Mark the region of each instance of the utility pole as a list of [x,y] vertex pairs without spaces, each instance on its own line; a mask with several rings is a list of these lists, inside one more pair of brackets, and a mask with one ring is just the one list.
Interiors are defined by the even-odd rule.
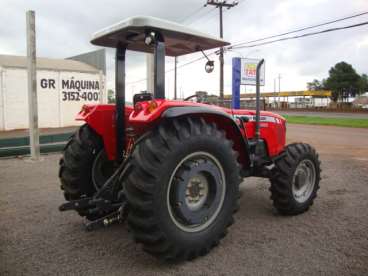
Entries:
[[174,61],[175,64],[174,69],[174,100],[177,100],[177,56],[175,56]]
[[280,99],[281,85],[281,74],[279,74],[278,77],[278,83],[279,89],[278,93],[279,91],[278,96],[279,96],[278,99],[279,105],[280,103]]
[[27,60],[28,82],[28,95],[29,117],[29,125],[30,147],[31,159],[35,160],[39,160],[40,156],[39,132],[38,125],[38,118],[37,95],[37,89],[36,66],[36,44],[35,21],[35,11],[26,11],[26,23],[27,45]]
[[[227,1],[225,0],[207,0],[207,2],[204,6],[210,5],[214,6],[219,9],[220,29],[220,38],[223,38],[223,7],[229,9],[237,5],[239,1],[234,1],[231,3],[227,3]],[[220,63],[220,103],[223,104],[224,102],[224,50],[222,46],[220,49],[219,61]]]

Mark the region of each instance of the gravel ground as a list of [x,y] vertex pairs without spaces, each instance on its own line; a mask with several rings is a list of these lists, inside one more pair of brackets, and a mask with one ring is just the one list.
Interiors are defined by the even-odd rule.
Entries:
[[308,213],[293,217],[281,217],[272,208],[268,190],[269,183],[266,179],[247,178],[242,185],[241,209],[236,216],[236,222],[220,245],[204,257],[180,264],[165,264],[146,254],[132,240],[125,225],[118,225],[88,233],[84,231],[81,218],[70,212],[60,213],[57,208],[63,202],[57,176],[59,154],[44,156],[41,162],[32,162],[26,159],[0,159],[0,275],[46,275],[69,274],[92,275],[307,275],[315,274],[332,275],[368,275],[368,130],[310,126],[288,125],[288,141],[304,141],[313,144],[321,154],[323,169],[320,196]]

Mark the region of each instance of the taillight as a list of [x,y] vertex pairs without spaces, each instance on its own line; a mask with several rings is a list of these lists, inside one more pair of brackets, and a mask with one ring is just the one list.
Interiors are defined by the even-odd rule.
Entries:
[[146,113],[152,113],[158,106],[157,102],[153,100],[151,101],[150,102],[149,100],[148,105],[146,109]]

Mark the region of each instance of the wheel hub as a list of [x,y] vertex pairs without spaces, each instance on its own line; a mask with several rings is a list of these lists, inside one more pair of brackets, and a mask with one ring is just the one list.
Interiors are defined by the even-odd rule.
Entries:
[[188,206],[189,209],[193,210],[197,210],[202,207],[206,200],[208,195],[208,182],[205,176],[201,174],[198,174],[189,179],[188,183],[186,188],[185,201]]
[[171,177],[168,192],[168,201],[170,215],[176,225],[183,230],[187,232],[194,232],[202,230],[208,226],[215,219],[221,208],[225,197],[225,178],[223,170],[220,164],[215,157],[207,153],[200,152],[191,154],[182,160],[175,169]]

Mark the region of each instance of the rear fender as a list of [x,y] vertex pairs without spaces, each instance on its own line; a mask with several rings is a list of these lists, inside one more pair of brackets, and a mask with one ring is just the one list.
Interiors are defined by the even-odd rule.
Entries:
[[238,154],[238,160],[240,164],[242,164],[243,168],[249,168],[250,163],[249,150],[248,142],[244,133],[239,127],[236,122],[230,114],[213,109],[204,107],[194,106],[188,107],[173,107],[168,109],[163,112],[161,117],[165,119],[173,118],[177,118],[187,116],[202,118],[209,123],[215,123],[219,129],[224,130],[227,138],[233,142],[233,148]]
[[[76,120],[84,121],[98,134],[102,137],[104,145],[105,150],[110,161],[116,159],[116,132],[115,109],[115,105],[101,104],[103,105],[84,105],[81,111],[77,114]],[[128,125],[128,119],[130,114],[133,110],[132,106],[125,106],[125,115],[126,125]]]

